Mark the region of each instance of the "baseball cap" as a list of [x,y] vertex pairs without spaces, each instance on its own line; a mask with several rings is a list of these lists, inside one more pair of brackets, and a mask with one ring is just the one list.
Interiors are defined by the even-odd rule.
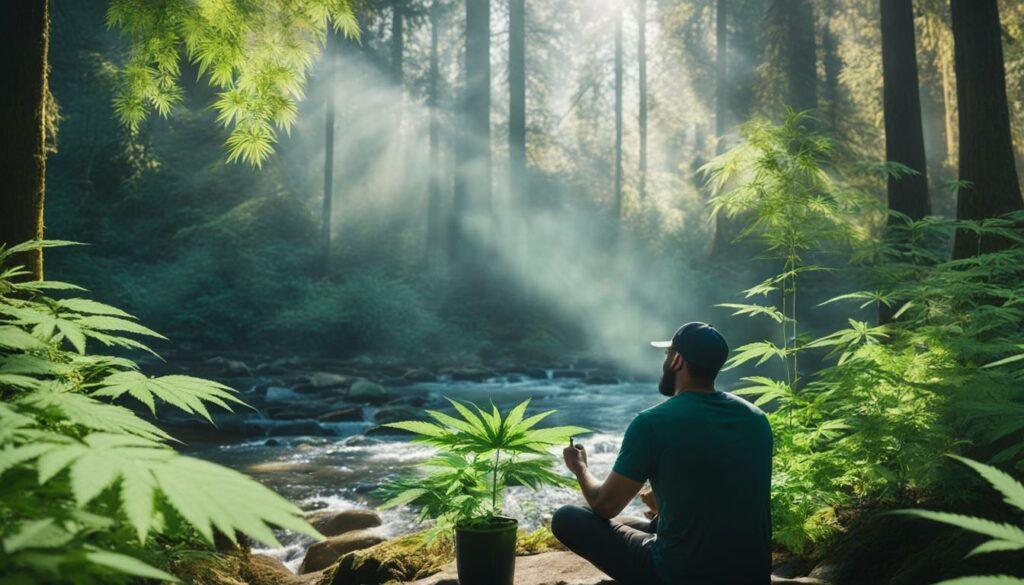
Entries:
[[729,348],[724,338],[712,325],[701,322],[688,322],[679,327],[670,341],[652,341],[651,346],[661,348],[671,348],[682,356],[684,360],[715,372],[719,371],[727,360]]

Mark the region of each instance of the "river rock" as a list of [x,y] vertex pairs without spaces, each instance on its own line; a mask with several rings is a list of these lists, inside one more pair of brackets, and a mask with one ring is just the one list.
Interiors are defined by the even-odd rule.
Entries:
[[350,509],[337,512],[323,512],[318,514],[311,519],[311,524],[323,535],[329,537],[338,536],[348,532],[380,526],[382,521],[379,515],[370,510]]
[[386,423],[411,420],[426,420],[427,418],[423,410],[411,406],[400,405],[396,406],[390,406],[382,407],[374,416],[374,421],[382,424]]
[[420,369],[407,370],[402,375],[403,379],[413,382],[433,382],[437,381],[437,375],[426,370]]
[[361,421],[365,418],[362,407],[356,406],[348,406],[328,412],[316,417],[318,421],[327,423]]
[[371,547],[346,554],[340,559],[335,567],[326,571],[323,583],[330,585],[376,585],[395,582],[405,582],[425,577],[434,573],[453,560],[452,550],[436,541],[434,545],[426,545],[423,541],[423,533],[417,533],[389,540]]
[[363,434],[367,437],[382,436],[396,436],[406,435],[410,436],[416,434],[407,430],[379,425],[366,430]]
[[251,377],[253,374],[249,366],[242,361],[238,360],[233,360],[222,357],[213,357],[197,364],[194,369],[198,372],[208,376],[229,377]]
[[351,379],[346,376],[338,374],[326,372],[316,372],[306,377],[308,382],[318,389],[334,388],[347,386],[351,383]]
[[[516,557],[515,578],[516,585],[613,585],[617,583],[595,567],[574,553],[562,551],[557,551],[528,556]],[[410,585],[458,585],[457,572],[454,562],[447,565],[438,573],[429,577],[411,582]]]
[[353,402],[371,404],[383,404],[392,398],[392,395],[387,392],[380,384],[364,379],[360,379],[353,384],[349,389],[347,395],[347,399]]
[[580,379],[586,377],[586,372],[581,370],[557,370],[553,372],[552,377],[556,379]]
[[430,397],[424,394],[416,394],[414,395],[408,395],[397,398],[390,401],[386,404],[387,407],[398,406],[422,407],[431,401]]
[[479,382],[496,376],[497,374],[490,370],[475,368],[460,368],[447,370],[451,380],[456,381],[474,381]]
[[281,561],[265,555],[237,553],[230,554],[208,555],[189,555],[183,560],[174,563],[171,570],[186,583],[193,583],[207,585],[315,585],[324,578],[322,572],[315,572],[304,575],[295,575]]
[[345,439],[344,444],[346,446],[364,446],[380,444],[381,440],[363,435],[355,435]]
[[384,541],[382,537],[368,530],[356,530],[332,537],[311,545],[299,569],[299,573],[303,574],[321,570],[333,565],[341,557],[347,553],[364,549],[371,547]]

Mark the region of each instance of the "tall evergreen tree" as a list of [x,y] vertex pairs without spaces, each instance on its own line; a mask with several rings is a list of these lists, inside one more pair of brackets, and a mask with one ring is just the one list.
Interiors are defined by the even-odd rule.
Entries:
[[814,10],[810,0],[773,0],[769,8],[767,33],[768,55],[768,62],[781,68],[782,79],[785,86],[781,98],[787,105],[797,111],[815,110],[818,104],[817,83],[816,36]]
[[334,34],[328,33],[324,57],[325,67],[325,95],[324,100],[325,116],[324,137],[325,135],[324,152],[323,193],[321,227],[321,263],[321,274],[327,274],[330,264],[332,229],[332,218],[334,165],[335,89],[337,81],[337,49],[338,42]]
[[[930,209],[916,52],[913,6],[913,0],[880,0],[882,51],[884,87],[884,111],[887,161],[904,165],[917,173],[900,177],[890,174],[888,180],[888,204],[890,208],[917,220],[929,214]],[[884,323],[891,319],[892,309],[879,303],[879,320]],[[892,222],[900,223],[892,217]]]
[[647,147],[648,139],[648,101],[647,78],[647,0],[638,0],[638,65],[639,87],[639,108],[638,121],[639,143],[639,174],[638,193],[641,200],[645,199],[648,159]]
[[469,259],[467,235],[470,219],[480,219],[490,216],[492,185],[491,151],[490,108],[491,99],[490,88],[490,0],[465,0],[466,33],[465,38],[465,85],[463,107],[464,119],[457,151],[456,172],[453,199],[453,218],[450,236],[450,251],[456,259]]
[[525,84],[526,78],[525,55],[525,0],[509,0],[509,38],[508,42],[509,94],[508,144],[509,148],[509,190],[513,205],[522,206],[524,193],[523,187],[526,175],[526,131]]
[[[49,0],[26,0],[12,3],[6,9],[0,23],[0,73],[3,81],[0,93],[0,117],[4,129],[0,138],[0,180],[5,193],[0,198],[0,244],[12,245],[43,237],[43,211],[48,127],[54,120],[54,105],[48,89]],[[33,279],[43,279],[42,250],[23,253],[19,260],[31,272]]]
[[716,154],[721,154],[724,150],[723,138],[728,130],[728,109],[727,65],[728,37],[727,33],[728,19],[728,0],[716,0],[716,45],[715,68],[715,120],[716,142]]
[[617,247],[621,229],[621,218],[623,203],[623,154],[622,149],[623,121],[623,13],[621,7],[615,15],[614,50],[614,72],[615,146],[614,192],[613,243]]
[[[975,220],[989,218],[1024,208],[1014,157],[1007,98],[998,0],[952,0],[951,7],[959,120],[959,180],[967,183],[958,190],[957,215],[959,219]],[[993,238],[980,238],[969,230],[959,230],[956,235],[953,254],[955,258],[965,258],[1004,247],[1007,242]]]
[[442,221],[440,151],[441,146],[439,100],[440,89],[439,30],[441,19],[441,0],[433,0],[429,9],[430,41],[427,104],[429,109],[429,126],[428,130],[430,171],[428,183],[428,202],[426,256],[428,261],[432,261],[441,241],[441,225]]

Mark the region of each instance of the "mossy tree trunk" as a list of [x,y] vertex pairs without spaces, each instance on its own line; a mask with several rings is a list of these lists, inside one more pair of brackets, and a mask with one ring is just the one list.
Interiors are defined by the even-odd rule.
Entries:
[[[0,69],[6,82],[0,94],[0,114],[3,118],[3,131],[0,137],[0,183],[4,190],[0,203],[0,243],[10,245],[43,237],[43,219],[47,125],[53,114],[48,110],[53,107],[48,88],[48,57],[49,17],[47,0],[19,0],[9,4],[0,23],[0,36],[2,43],[0,50]],[[35,279],[43,279],[42,250],[24,253],[20,259]]]
[[[1009,119],[999,12],[997,0],[952,0],[951,6],[959,119],[959,180],[969,182],[958,190],[957,218],[967,220],[978,220],[993,217],[1024,208],[1015,162]],[[973,232],[960,229],[956,235],[953,252],[954,258],[961,259],[1004,248],[1009,242],[992,236],[980,238]]]

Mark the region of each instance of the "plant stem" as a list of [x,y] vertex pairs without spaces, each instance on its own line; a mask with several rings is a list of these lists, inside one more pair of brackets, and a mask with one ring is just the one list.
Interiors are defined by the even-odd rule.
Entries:
[[497,478],[500,449],[496,449],[494,466],[492,480],[492,514],[497,515],[496,499],[497,491]]

